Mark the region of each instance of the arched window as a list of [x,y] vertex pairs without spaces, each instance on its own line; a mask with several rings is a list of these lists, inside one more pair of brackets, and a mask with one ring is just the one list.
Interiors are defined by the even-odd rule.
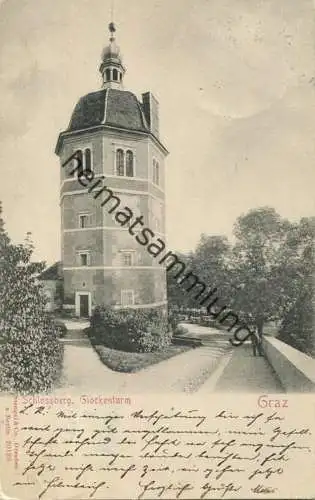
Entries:
[[89,172],[91,172],[92,168],[91,163],[91,151],[88,147],[85,151],[85,170]]
[[76,153],[77,166],[76,164],[77,168],[78,167],[77,171],[77,175],[80,176],[82,176],[84,168],[83,165],[83,155],[82,150],[77,150]]
[[134,175],[133,161],[134,157],[133,152],[129,150],[127,150],[126,155],[126,176],[131,177],[135,176]]
[[110,79],[110,69],[106,69],[106,81],[109,81]]
[[118,176],[124,176],[124,151],[121,149],[117,149],[116,154],[116,172]]
[[117,69],[113,69],[113,80],[116,81],[118,80],[118,73]]

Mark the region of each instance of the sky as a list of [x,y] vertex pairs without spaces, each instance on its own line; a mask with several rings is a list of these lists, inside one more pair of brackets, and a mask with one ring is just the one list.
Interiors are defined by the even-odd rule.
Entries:
[[[238,216],[254,207],[271,206],[282,216],[294,221],[301,217],[315,215],[315,87],[314,2],[307,0],[115,0],[114,19],[117,25],[117,37],[127,69],[124,87],[139,96],[150,89],[160,102],[160,136],[170,152],[166,164],[166,218],[168,247],[180,251],[192,251],[202,233],[232,235],[233,225]],[[102,48],[108,44],[108,26],[111,8],[109,0],[5,0],[0,3],[0,161],[2,172],[0,191],[6,228],[13,241],[22,242],[27,231],[32,232],[35,249],[34,258],[51,263],[60,258],[59,165],[54,150],[59,132],[66,128],[77,100],[83,95],[101,87],[99,67]]]

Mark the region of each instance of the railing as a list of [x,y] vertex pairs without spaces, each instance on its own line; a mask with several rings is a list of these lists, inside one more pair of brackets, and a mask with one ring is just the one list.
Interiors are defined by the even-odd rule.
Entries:
[[181,308],[179,309],[173,309],[173,313],[174,312],[178,318],[180,322],[186,322],[200,324],[204,326],[214,326],[218,327],[216,320],[206,313],[206,308],[198,309]]

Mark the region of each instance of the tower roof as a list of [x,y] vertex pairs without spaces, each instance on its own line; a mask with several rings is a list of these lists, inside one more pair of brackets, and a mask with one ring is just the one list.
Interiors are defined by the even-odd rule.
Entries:
[[144,116],[141,104],[132,92],[108,88],[87,94],[79,100],[73,112],[67,131],[71,131],[80,130],[100,125],[107,125],[120,128],[137,131],[150,132]]
[[110,22],[109,27],[110,37],[109,44],[103,51],[101,64],[99,69],[102,75],[103,81],[103,89],[92,92],[80,98],[76,105],[72,114],[68,128],[59,134],[55,151],[58,155],[64,139],[64,138],[73,134],[75,135],[87,132],[97,127],[101,128],[112,127],[117,129],[148,134],[158,145],[166,155],[167,151],[159,138],[158,115],[158,104],[151,94],[148,92],[142,95],[143,102],[139,101],[135,94],[129,91],[123,89],[123,77],[125,72],[125,68],[122,63],[119,47],[116,45],[115,36],[116,29],[114,23]]

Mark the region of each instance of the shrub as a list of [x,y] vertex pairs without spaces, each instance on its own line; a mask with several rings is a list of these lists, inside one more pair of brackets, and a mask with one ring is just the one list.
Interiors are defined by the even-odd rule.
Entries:
[[57,329],[48,316],[40,318],[30,318],[26,320],[25,327],[21,329],[14,325],[3,325],[5,332],[4,339],[4,343],[1,347],[0,354],[0,362],[1,366],[0,375],[0,386],[2,390],[7,391],[21,393],[36,393],[50,390],[59,380],[62,372],[63,352],[63,346],[57,341],[58,333]]
[[173,335],[179,336],[187,334],[189,331],[188,329],[180,325],[177,325],[173,333],[175,334]]
[[173,308],[168,310],[168,321],[170,328],[174,333],[176,329],[180,320],[180,316],[178,312]]
[[28,237],[25,244],[13,245],[3,228],[3,222],[0,216],[0,329],[2,341],[0,348],[0,390],[23,393],[34,393],[50,390],[58,381],[62,372],[63,347],[58,340],[57,328],[45,310],[46,300],[41,283],[36,278],[44,268],[44,263],[32,263],[30,259],[33,251],[33,247]]
[[151,352],[161,350],[170,344],[170,334],[168,331],[168,322],[161,309],[147,309],[149,310],[125,309],[115,310],[105,307],[97,307],[92,315],[91,322],[90,336],[94,336],[94,342],[103,344],[104,346],[128,352]]
[[282,322],[278,338],[286,343],[308,355],[315,357],[315,346],[313,326],[314,317],[312,301],[313,297],[311,286],[306,292],[300,295],[300,296],[293,306],[285,315]]
[[56,319],[53,321],[57,335],[59,338],[63,338],[66,336],[67,332],[67,328],[64,322]]

